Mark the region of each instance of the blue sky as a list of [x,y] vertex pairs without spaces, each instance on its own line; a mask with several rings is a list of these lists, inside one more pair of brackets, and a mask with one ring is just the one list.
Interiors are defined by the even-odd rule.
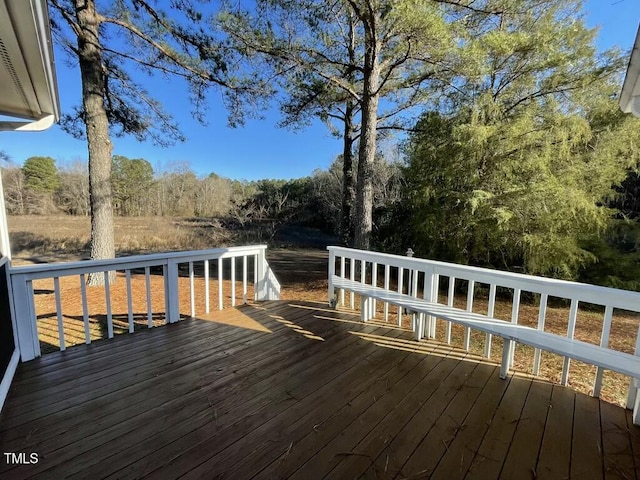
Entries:
[[[114,138],[114,153],[132,158],[145,158],[151,162],[155,170],[163,170],[178,162],[189,162],[196,173],[202,176],[212,172],[231,178],[252,180],[264,178],[290,179],[310,175],[315,168],[326,168],[341,151],[341,142],[330,135],[326,127],[319,122],[298,132],[277,128],[279,113],[276,106],[265,113],[265,120],[249,120],[244,127],[228,128],[226,124],[226,113],[218,95],[214,92],[210,95],[208,125],[203,126],[193,120],[187,94],[180,95],[174,82],[169,84],[154,80],[151,92],[177,120],[187,138],[186,142],[167,148],[156,147],[150,143],[141,143],[132,138]],[[598,46],[601,50],[617,45],[624,50],[631,49],[640,20],[640,3],[636,0],[590,0],[585,3],[588,26],[599,26]],[[0,149],[9,154],[13,161],[20,164],[29,156],[48,155],[56,158],[59,164],[76,160],[87,161],[86,144],[65,134],[57,125],[47,131],[35,133],[19,132],[3,132],[0,142]],[[68,66],[62,53],[56,55],[59,87],[62,111],[68,111],[80,102],[79,71]]]

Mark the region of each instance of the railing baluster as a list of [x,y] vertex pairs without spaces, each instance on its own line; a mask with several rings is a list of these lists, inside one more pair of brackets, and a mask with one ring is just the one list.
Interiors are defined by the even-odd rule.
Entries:
[[410,286],[411,284],[411,295],[416,298],[417,298],[418,294],[418,271],[414,269],[415,270],[411,270],[411,278],[410,276],[411,281]]
[[114,335],[111,302],[110,287],[109,272],[105,270],[104,275],[105,283],[104,281],[105,292],[106,308],[107,318],[107,322],[108,338],[111,339]]
[[[468,284],[467,299],[466,312],[472,312],[473,310],[474,291],[475,287],[475,281],[469,279]],[[467,352],[470,350],[470,346],[471,328],[467,327],[464,334],[464,347]]]
[[[385,272],[384,277],[384,288],[385,290],[389,290],[390,278],[390,266],[389,264],[385,264],[384,269]],[[383,307],[384,309],[384,318],[385,322],[389,322],[389,306],[388,302],[385,302]]]
[[[511,323],[517,325],[518,321],[520,303],[521,295],[521,288],[515,288],[513,298],[511,318]],[[510,345],[509,359],[508,368],[512,368],[511,367],[514,361],[516,341],[512,341]]]
[[[349,259],[350,269],[350,280],[354,281],[355,279],[355,259],[351,258]],[[350,307],[352,310],[355,309],[355,296],[354,292],[350,292]]]
[[256,301],[259,299],[258,294],[259,296],[258,281],[258,261],[259,257],[258,255],[254,255],[254,300]]
[[153,317],[151,289],[150,267],[146,266],[145,269],[145,282],[146,292],[147,314],[148,328],[153,328]]
[[91,337],[89,320],[88,309],[86,286],[85,274],[81,272],[80,277],[81,299],[83,311],[83,319],[85,335],[85,344],[91,344]]
[[[418,317],[418,322],[416,330],[416,337],[419,341],[426,334],[427,338],[435,338],[435,317],[431,315],[420,314]],[[433,268],[425,270],[425,276],[423,294],[423,299],[436,303],[438,298],[434,298],[434,292],[437,292],[437,287],[434,286],[439,282],[439,275],[434,273]]]
[[[449,279],[448,291],[447,300],[447,304],[450,308],[454,306],[455,292],[455,286],[456,278],[452,276]],[[447,321],[446,326],[446,340],[447,344],[451,344],[451,340],[452,324],[450,321]]]
[[247,304],[247,257],[245,254],[242,258],[243,260],[242,265],[242,288],[243,304]]
[[[567,332],[567,338],[574,339],[576,321],[578,309],[578,302],[574,297],[571,302],[568,327]],[[569,371],[570,365],[570,357],[564,357],[562,374],[561,383],[564,386],[566,386],[568,382]]]
[[[400,267],[398,269],[398,293],[403,293],[403,282],[404,284],[403,278],[404,268]],[[402,326],[402,308],[403,307],[399,306],[397,308],[397,312],[398,326]]]
[[[489,291],[488,312],[487,314],[489,318],[494,318],[495,312],[496,284],[491,284]],[[485,358],[491,358],[492,338],[492,334],[487,333],[485,337]]]
[[[612,324],[613,308],[611,305],[607,305],[605,308],[602,333],[601,336],[600,346],[604,347],[608,347],[611,325]],[[599,397],[601,392],[603,376],[604,369],[597,367],[595,379],[594,384],[593,397]]]
[[210,313],[210,289],[209,266],[209,260],[205,260],[204,263],[205,288],[205,311],[207,314]]
[[[416,330],[416,340],[421,340],[425,336],[430,337],[431,332],[429,328],[428,322],[429,322],[428,318],[425,314],[421,313],[417,314],[416,323],[417,321]],[[423,292],[422,298],[428,301],[430,297],[430,280],[428,279],[428,275],[426,269],[423,273],[424,273]],[[416,289],[417,287],[417,281],[416,283]],[[416,295],[417,297],[417,290]]]
[[[218,279],[217,277],[218,283],[218,309],[221,310],[223,309],[223,259],[219,257],[218,262]],[[257,278],[257,272],[256,274],[256,280]],[[256,290],[257,292],[257,287]]]
[[188,262],[189,272],[190,297],[190,316],[194,318],[196,314],[195,311],[195,293],[194,274],[194,270],[193,261]]
[[[366,307],[363,313],[363,317],[368,321],[374,316],[370,309],[371,303],[370,299],[362,297],[361,300],[361,306]],[[364,260],[360,260],[360,283],[364,285],[366,282],[366,276],[367,262]]]
[[[433,275],[433,282],[432,287],[431,300],[435,303],[439,303],[438,299],[440,275],[435,273]],[[437,319],[435,316],[431,316],[429,322],[431,326],[430,337],[435,339],[436,333],[436,323]]]
[[234,256],[230,258],[231,278],[231,306],[235,308],[236,300],[236,277],[235,273],[236,257]]
[[[543,293],[545,294],[541,294],[540,305],[539,313],[538,318],[537,330],[544,331],[545,325],[546,312],[548,299],[548,293]],[[533,371],[533,375],[535,376],[539,375],[540,366],[541,360],[541,349],[535,347],[534,354]]]
[[[341,255],[340,260],[340,276],[341,278],[345,278],[345,257]],[[345,293],[344,289],[340,289],[340,305],[344,307],[345,305]]]
[[[377,272],[378,266],[377,262],[373,262],[372,265],[372,286],[377,287]],[[376,314],[377,307],[377,303],[376,299],[373,299],[372,302],[372,313],[371,311],[372,316],[375,316]]]
[[58,329],[60,349],[61,351],[65,351],[66,347],[64,333],[64,327],[61,304],[60,291],[59,277],[55,276],[53,280],[54,280],[54,290],[56,310]]
[[125,270],[126,283],[127,297],[128,315],[128,319],[129,333],[134,333],[133,309],[132,304],[131,276],[131,273],[129,269]]
[[164,290],[165,314],[165,322],[166,324],[170,323],[169,312],[170,312],[169,299],[169,287],[168,274],[169,272],[168,265],[162,265],[163,276]]

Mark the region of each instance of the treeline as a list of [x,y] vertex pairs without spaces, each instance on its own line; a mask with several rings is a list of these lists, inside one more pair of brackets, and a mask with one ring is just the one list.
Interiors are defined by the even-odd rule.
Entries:
[[[192,171],[188,163],[179,163],[162,172],[155,172],[150,162],[144,159],[132,159],[122,156],[113,156],[112,168],[113,209],[115,214],[121,216],[182,216],[209,217],[231,215],[235,209],[243,206],[259,190],[258,182],[238,181],[220,177],[215,174],[200,178]],[[32,214],[43,215],[59,213],[74,215],[90,215],[90,209],[87,164],[80,161],[58,167],[52,157],[31,157],[21,166],[13,165],[2,169],[7,212],[14,215]]]
[[[221,177],[214,173],[204,177],[198,177],[186,162],[176,164],[163,172],[156,172],[148,160],[115,155],[112,161],[113,212],[120,216],[158,216],[224,218],[230,227],[247,228],[259,224],[263,236],[273,237],[280,226],[286,223],[296,223],[321,229],[326,232],[338,234],[341,220],[342,161],[340,157],[326,170],[316,170],[311,176],[290,180],[277,180],[267,179],[255,181],[237,180]],[[26,159],[22,166],[10,165],[2,169],[6,208],[10,215],[48,215],[53,214],[90,215],[90,208],[87,166],[82,161],[58,166],[52,157],[39,156]],[[381,155],[375,163],[375,204],[378,209],[397,203],[402,195],[401,167],[396,163],[387,162]]]
[[[564,158],[556,152],[545,160],[536,154],[536,165],[512,164],[510,169],[494,160],[491,166],[471,165],[483,159],[471,155],[459,156],[445,138],[451,140],[451,120],[425,114],[405,143],[406,162],[389,162],[379,154],[374,167],[374,220],[373,241],[376,249],[403,254],[410,247],[424,257],[502,269],[567,278],[640,291],[640,176],[637,168],[613,169],[610,163],[574,153]],[[229,179],[213,174],[199,178],[186,162],[156,173],[147,160],[113,156],[114,211],[121,216],[172,216],[218,218],[228,228],[247,233],[247,240],[272,240],[282,226],[293,224],[310,226],[339,236],[342,232],[343,159],[339,156],[329,168],[300,179],[243,181]],[[10,165],[2,170],[6,206],[9,214],[89,214],[88,177],[85,164],[78,162],[58,167],[51,157],[31,157],[22,166]],[[605,138],[621,132],[609,125],[592,145],[608,145]],[[607,184],[608,172],[615,171],[622,180]],[[437,146],[428,140],[439,131],[443,140]],[[540,172],[532,178],[533,167]]]

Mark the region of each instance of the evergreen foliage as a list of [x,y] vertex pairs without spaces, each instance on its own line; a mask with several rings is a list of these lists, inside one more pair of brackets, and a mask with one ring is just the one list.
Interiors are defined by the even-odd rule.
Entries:
[[593,30],[588,29],[576,14],[581,4],[575,1],[547,2],[520,0],[509,2],[513,13],[500,15],[494,29],[479,21],[477,29],[470,29],[468,41],[474,54],[447,99],[446,108],[428,111],[422,116],[407,144],[407,204],[411,205],[411,241],[422,255],[453,261],[574,279],[583,266],[596,260],[595,253],[585,248],[584,240],[601,234],[607,229],[613,212],[603,204],[614,194],[612,186],[623,181],[627,169],[639,163],[640,133],[637,121],[620,113],[615,98],[623,58],[615,50],[596,56]]
[[50,193],[56,190],[59,185],[59,180],[58,171],[55,164],[55,160],[51,157],[35,156],[27,159],[24,163],[22,170],[24,177],[26,186],[36,193]]
[[139,207],[141,198],[147,196],[153,183],[153,177],[154,173],[151,165],[146,159],[130,159],[124,156],[114,155],[112,162],[112,184],[114,199],[114,204],[116,211],[121,215],[140,215],[144,213]]

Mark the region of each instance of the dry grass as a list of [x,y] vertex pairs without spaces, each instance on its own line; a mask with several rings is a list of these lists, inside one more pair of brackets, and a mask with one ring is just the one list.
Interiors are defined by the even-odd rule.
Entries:
[[[115,217],[115,239],[116,249],[119,253],[128,254],[185,249],[202,249],[230,245],[233,241],[233,235],[222,227],[218,220],[162,217]],[[52,258],[58,259],[87,256],[90,236],[90,218],[84,217],[61,215],[59,216],[8,216],[8,222],[13,255],[17,260],[35,257],[48,261]]]

